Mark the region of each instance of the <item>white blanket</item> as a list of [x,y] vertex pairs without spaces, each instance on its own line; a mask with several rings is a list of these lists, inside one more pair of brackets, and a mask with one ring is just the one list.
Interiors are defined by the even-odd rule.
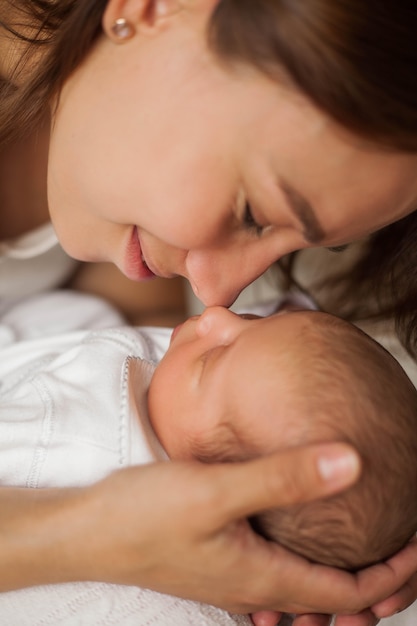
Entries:
[[0,623],[4,626],[179,626],[250,626],[251,620],[246,616],[232,615],[214,607],[176,598],[140,588],[98,583],[70,583],[58,585],[38,587],[0,594]]

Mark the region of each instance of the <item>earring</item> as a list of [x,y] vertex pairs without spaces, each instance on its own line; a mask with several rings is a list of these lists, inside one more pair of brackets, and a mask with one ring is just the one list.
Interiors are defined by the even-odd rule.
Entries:
[[134,29],[131,23],[124,18],[117,18],[111,27],[111,31],[116,38],[120,40],[126,40],[130,38],[134,35]]

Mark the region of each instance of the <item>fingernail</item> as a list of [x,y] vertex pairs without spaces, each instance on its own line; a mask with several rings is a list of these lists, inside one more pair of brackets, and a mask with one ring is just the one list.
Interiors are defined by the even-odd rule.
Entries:
[[345,452],[342,454],[339,453],[334,456],[325,455],[318,458],[318,470],[320,475],[326,482],[339,483],[343,484],[354,480],[358,475],[360,471],[360,461],[357,455],[353,452]]

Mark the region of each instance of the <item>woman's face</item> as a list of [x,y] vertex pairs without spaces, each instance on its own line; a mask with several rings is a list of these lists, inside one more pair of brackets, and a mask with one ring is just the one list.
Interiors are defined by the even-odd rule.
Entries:
[[204,30],[214,1],[195,0],[188,9],[149,24],[138,20],[135,36],[120,46],[103,37],[86,62],[78,69],[64,87],[53,124],[49,160],[48,189],[51,215],[63,247],[74,257],[89,261],[112,261],[131,279],[140,280],[156,274],[167,277],[182,275],[189,280],[197,296],[207,305],[230,305],[242,289],[285,253],[311,246],[335,246],[353,241],[402,217],[417,206],[417,156],[378,151],[346,133],[298,95],[247,68],[224,69],[208,50]]

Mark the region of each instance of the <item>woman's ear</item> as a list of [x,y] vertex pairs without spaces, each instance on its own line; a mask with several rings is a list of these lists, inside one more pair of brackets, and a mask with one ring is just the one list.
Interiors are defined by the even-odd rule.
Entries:
[[103,17],[103,28],[108,37],[116,41],[123,41],[131,38],[138,32],[150,32],[158,30],[166,18],[179,12],[184,8],[184,4],[183,0],[109,0],[106,7]]
[[205,23],[221,0],[108,0],[103,17],[103,28],[108,37],[115,41],[120,42],[131,38],[138,32],[153,34],[168,24],[168,18],[184,11],[192,13]]

